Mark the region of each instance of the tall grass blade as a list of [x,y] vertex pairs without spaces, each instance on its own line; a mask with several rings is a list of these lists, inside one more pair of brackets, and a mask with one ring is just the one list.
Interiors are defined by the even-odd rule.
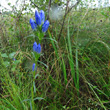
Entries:
[[104,109],[105,110],[107,110],[100,99],[97,94],[94,90],[90,83],[88,83],[89,86],[95,95],[96,97],[99,101],[101,105]]
[[65,63],[63,59],[64,54],[63,56],[62,54],[62,66],[63,70],[64,80],[65,84],[67,84],[67,79],[66,68]]
[[76,79],[74,66],[74,62],[72,52],[71,42],[70,38],[69,29],[69,19],[68,21],[68,25],[67,29],[68,33],[67,31],[68,44],[69,54],[68,52],[68,57],[71,70],[71,74],[75,85],[75,87],[77,87],[76,84]]

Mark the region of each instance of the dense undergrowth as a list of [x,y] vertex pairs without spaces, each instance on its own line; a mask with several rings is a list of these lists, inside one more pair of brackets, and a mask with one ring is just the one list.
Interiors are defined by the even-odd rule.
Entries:
[[[104,8],[102,9],[83,9],[71,11],[67,17],[65,23],[61,36],[61,39],[58,41],[60,29],[61,29],[61,20],[55,21],[50,20],[50,26],[42,42],[42,53],[40,58],[39,58],[35,82],[36,92],[33,98],[32,88],[33,84],[32,82],[33,78],[32,66],[33,62],[32,54],[31,54],[33,43],[36,37],[31,29],[29,22],[30,17],[34,15],[33,13],[26,15],[21,15],[18,19],[18,16],[6,15],[1,16],[0,31],[0,85],[1,86],[0,93],[0,110],[26,110],[30,109],[37,110],[73,110],[103,110],[101,109],[110,110],[110,35],[110,25],[109,16],[110,8]],[[14,57],[17,60],[13,60]]]

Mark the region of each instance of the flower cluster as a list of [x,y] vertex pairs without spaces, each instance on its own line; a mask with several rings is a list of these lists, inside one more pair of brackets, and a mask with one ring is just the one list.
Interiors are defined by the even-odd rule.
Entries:
[[[37,30],[38,32],[34,34],[37,34],[38,39],[39,37],[39,43],[40,41],[41,42],[43,37],[45,33],[48,29],[49,25],[49,21],[47,20],[45,20],[45,14],[43,10],[39,10],[41,11],[39,13],[36,9],[35,12],[35,20],[34,20],[31,18],[29,22],[30,22],[31,26],[31,27],[33,30]],[[40,56],[41,50],[41,47],[40,42],[37,46],[37,44],[38,43],[34,42],[33,47],[33,49],[35,57],[35,60],[36,62]],[[35,63],[33,63],[32,67],[32,71],[36,71],[37,69],[37,61],[35,65]]]
[[39,55],[41,51],[41,46],[39,42],[38,46],[36,42],[34,42],[33,47],[33,51],[37,52]]
[[[38,54],[42,53],[41,52],[41,46],[39,42],[38,46],[36,42],[34,42],[33,47],[33,51],[37,53]],[[37,70],[37,66],[35,70],[35,63],[33,63],[32,68],[33,71],[36,71]]]
[[30,22],[31,26],[31,27],[33,30],[37,29],[38,26],[41,26],[42,28],[42,32],[46,32],[48,29],[49,25],[49,21],[47,19],[45,22],[45,14],[43,10],[42,9],[39,13],[36,9],[35,11],[35,21],[31,18],[29,22]]

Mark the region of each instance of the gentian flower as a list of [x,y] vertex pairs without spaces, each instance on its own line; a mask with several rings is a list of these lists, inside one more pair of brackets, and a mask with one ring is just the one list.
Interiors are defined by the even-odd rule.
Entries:
[[33,31],[36,27],[37,29],[37,26],[34,20],[31,18],[29,22],[30,22],[32,30],[33,28]]
[[49,21],[47,19],[42,26],[42,32],[46,32],[48,29],[49,25]]
[[41,19],[41,23],[44,23],[45,19],[45,15],[43,10],[40,10],[40,14],[39,12]]
[[13,57],[13,61],[16,61],[15,57],[14,59]]
[[41,51],[41,47],[40,42],[37,46],[37,53],[40,53]]
[[37,70],[37,66],[35,69],[35,63],[33,63],[32,67],[32,71],[36,71]]
[[40,54],[41,50],[41,45],[39,43],[38,46],[36,42],[34,42],[33,47],[33,51],[34,51]]
[[37,44],[38,43],[34,42],[33,47],[33,51],[35,51],[36,53],[37,48]]
[[35,12],[35,18],[37,25],[41,25],[41,18],[39,13],[36,9]]

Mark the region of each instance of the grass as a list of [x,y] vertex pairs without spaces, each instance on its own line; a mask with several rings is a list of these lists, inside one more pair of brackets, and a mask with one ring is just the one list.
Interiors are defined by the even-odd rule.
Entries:
[[[110,53],[109,32],[110,34],[109,18],[101,13],[109,14],[109,7],[104,9],[97,10],[87,9],[83,9],[80,11],[74,11],[67,17],[60,41],[57,42],[61,26],[61,21],[52,21],[48,31],[42,43],[42,54],[38,62],[38,66],[37,71],[34,75],[36,77],[34,80],[32,69],[33,60],[31,52],[32,50],[32,45],[34,41],[36,36],[34,36],[28,23],[27,25],[29,16],[26,16],[27,20],[22,16],[17,24],[18,26],[17,28],[13,27],[8,30],[11,24],[8,20],[6,24],[3,20],[4,27],[1,29],[5,31],[0,31],[1,37],[0,36],[1,41],[0,48],[1,53],[0,58],[0,85],[2,89],[0,91],[1,98],[0,101],[0,109],[15,110],[34,110],[38,109],[45,110],[74,110],[84,110],[88,109],[93,110],[99,110],[103,109],[106,110],[110,109],[110,63]],[[12,61],[12,57],[16,57],[16,61]],[[15,22],[17,18],[13,18]],[[102,22],[99,21],[102,20]]]

